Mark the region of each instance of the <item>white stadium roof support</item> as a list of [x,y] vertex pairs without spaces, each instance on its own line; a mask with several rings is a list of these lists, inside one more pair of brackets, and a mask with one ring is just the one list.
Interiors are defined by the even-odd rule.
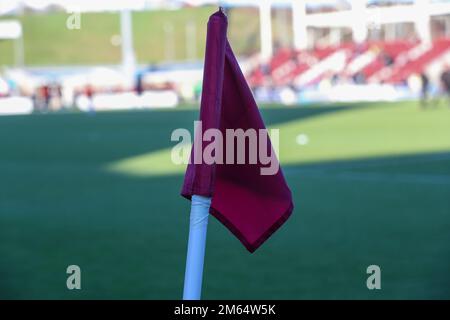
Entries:
[[272,35],[271,4],[271,0],[261,0],[259,5],[260,19],[261,54],[261,58],[265,61],[269,60],[272,56],[273,52]]
[[[352,29],[353,37],[354,41],[358,43],[366,40],[368,33],[368,26],[410,22],[414,23],[416,28],[417,33],[423,42],[427,42],[431,41],[430,23],[430,16],[450,14],[450,2],[431,2],[431,0],[417,0],[412,4],[409,5],[400,3],[399,4],[385,7],[381,6],[367,5],[367,1],[361,0],[348,0],[351,4],[351,9],[331,12],[307,14],[306,9],[307,5],[314,1],[308,0],[264,0],[260,1],[243,1],[248,5],[259,5],[260,15],[261,51],[261,56],[265,59],[272,54],[272,29],[270,17],[270,7],[273,5],[292,5],[294,44],[295,48],[301,50],[308,47],[307,38],[307,27],[326,28],[348,28]],[[231,5],[236,1],[222,1]]]
[[353,37],[353,41],[357,43],[363,43],[367,38],[368,33],[367,22],[367,12],[366,14],[367,6],[365,1],[357,0],[351,0],[351,10],[353,18],[350,20],[351,24]]
[[[373,6],[365,8],[366,24],[372,23],[377,25],[386,24],[411,22],[416,23],[419,35],[426,41],[429,36],[429,17],[436,15],[442,15],[450,13],[450,3],[433,3],[428,0],[417,0],[413,5],[396,5],[385,7],[377,7]],[[360,5],[364,1],[356,0],[352,0],[357,9],[339,11],[327,13],[323,13],[307,14],[305,24],[309,27],[317,27],[321,28],[334,27],[346,27],[353,28],[355,25],[355,20],[359,20]]]
[[416,19],[415,23],[416,31],[422,41],[426,43],[430,43],[431,41],[430,18],[430,14],[429,10],[430,0],[417,0],[414,6]]
[[132,20],[131,11],[129,10],[122,10],[120,14],[121,38],[122,67],[125,75],[127,79],[129,87],[133,85],[134,78],[134,74],[136,69],[136,61],[133,46]]
[[292,0],[292,5],[293,25],[294,43],[294,47],[299,50],[307,49],[307,26],[305,22],[306,14],[306,7],[305,0]]

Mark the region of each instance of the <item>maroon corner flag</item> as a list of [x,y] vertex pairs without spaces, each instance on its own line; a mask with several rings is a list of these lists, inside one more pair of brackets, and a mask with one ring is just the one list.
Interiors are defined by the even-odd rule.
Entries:
[[[267,163],[263,164],[259,158],[252,165],[248,160],[250,139],[246,139],[245,149],[246,157],[245,164],[226,161],[228,149],[223,151],[223,163],[210,164],[202,163],[194,163],[194,146],[191,153],[191,159],[187,169],[181,195],[189,199],[194,195],[212,198],[209,212],[225,225],[244,245],[252,253],[266,240],[288,219],[293,209],[291,193],[285,181],[281,168],[270,175],[261,175],[261,169],[267,167]],[[203,132],[209,129],[218,129],[222,133],[224,146],[229,144],[226,129],[243,130],[253,129],[257,132],[266,129],[255,101],[226,37],[227,27],[227,16],[220,10],[210,17],[208,24],[200,116]],[[273,161],[277,161],[269,139],[266,135],[266,149]],[[210,142],[200,142],[202,154]],[[201,139],[196,131],[196,143]],[[257,135],[259,151],[261,137]],[[236,146],[232,156],[236,160]]]

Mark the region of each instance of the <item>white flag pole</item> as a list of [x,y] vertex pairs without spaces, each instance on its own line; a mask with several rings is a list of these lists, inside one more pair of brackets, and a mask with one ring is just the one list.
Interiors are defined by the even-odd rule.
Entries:
[[136,66],[136,61],[133,46],[132,16],[131,10],[127,9],[123,9],[120,14],[120,23],[122,43],[121,47],[122,55],[122,69],[125,74],[128,85],[132,85],[134,81],[134,77]]
[[211,198],[201,196],[193,195],[191,201],[190,223],[187,255],[185,275],[184,285],[183,300],[200,300],[201,296],[203,269],[205,251],[207,228],[210,204],[211,204]]

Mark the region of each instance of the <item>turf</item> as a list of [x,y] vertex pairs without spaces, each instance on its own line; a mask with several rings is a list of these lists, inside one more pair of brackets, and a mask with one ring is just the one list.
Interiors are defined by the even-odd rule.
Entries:
[[[120,33],[120,19],[118,13],[82,13],[80,29],[69,30],[66,26],[66,21],[70,15],[62,12],[52,12],[45,14],[37,14],[27,13],[23,15],[11,17],[7,16],[0,17],[0,21],[13,19],[20,21],[23,27],[24,36],[25,64],[29,66],[38,66],[106,64],[116,64],[121,62],[120,46],[113,44],[112,38]],[[185,8],[181,10],[164,10],[133,12],[133,19],[134,48],[138,62],[144,64],[189,59],[202,60],[204,53],[206,34],[206,25],[208,18],[218,8],[209,6]],[[259,28],[258,11],[254,8],[240,8],[232,10],[229,14],[229,29],[228,34],[236,54],[249,54],[257,52],[259,47]],[[0,40],[0,67],[14,65],[14,42],[9,40]],[[195,56],[188,55],[186,29],[186,25],[193,25],[195,29],[195,37],[190,40],[195,42]],[[277,29],[275,22],[274,41],[278,41],[284,31]],[[248,16],[254,17],[249,21]]]
[[[286,177],[293,192],[296,207],[293,215],[284,226],[255,253],[251,254],[219,223],[211,218],[208,233],[203,297],[207,299],[230,298],[302,299],[307,298],[450,299],[450,109],[421,110],[413,103],[317,107],[273,107],[261,110],[268,126],[280,129],[280,153]],[[183,169],[160,165],[169,161],[172,130],[180,127],[191,128],[198,111],[183,110],[120,112],[85,114],[62,114],[0,117],[0,298],[34,298],[90,299],[95,298],[178,299],[182,291],[188,223],[189,203],[179,196]],[[82,272],[82,290],[69,291],[66,287],[66,267],[72,264],[80,265]],[[366,268],[372,264],[380,265],[382,273],[382,290],[369,291],[366,287]],[[309,143],[301,146],[294,143],[298,134],[308,134]]]

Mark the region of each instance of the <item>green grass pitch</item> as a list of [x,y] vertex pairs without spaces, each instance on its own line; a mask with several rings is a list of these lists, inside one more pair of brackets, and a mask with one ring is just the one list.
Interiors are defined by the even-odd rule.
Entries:
[[[337,299],[450,298],[450,109],[443,107],[421,111],[415,103],[374,103],[343,106],[269,107],[261,110],[267,126],[280,129],[280,156],[285,175],[292,190],[296,207],[293,215],[284,226],[255,253],[251,254],[214,218],[210,219],[204,275],[203,298],[293,299],[314,298]],[[183,169],[169,165],[172,129],[183,127],[191,129],[199,111],[181,107],[176,110],[165,110],[99,113],[95,115],[73,113],[65,114],[0,117],[0,298],[124,299],[179,299],[182,293],[188,226],[189,202],[179,196]],[[80,265],[82,274],[82,289],[70,291],[66,288],[66,267],[72,264]],[[381,290],[368,290],[366,268],[373,263],[381,267]],[[296,140],[302,134],[308,137],[306,144],[298,144]]]
[[[66,27],[66,22],[70,14],[60,12],[40,14],[27,13],[21,16],[2,16],[0,20],[19,20],[23,26],[24,40],[24,55],[25,64],[31,66],[48,66],[63,65],[116,64],[121,62],[121,49],[111,41],[112,37],[120,34],[120,18],[118,13],[82,13],[80,19],[81,23],[80,28],[71,30]],[[193,58],[201,62],[204,56],[206,33],[206,24],[210,15],[216,11],[217,7],[205,6],[207,7],[184,8],[180,10],[164,10],[133,12],[133,19],[134,48],[138,62],[144,64],[161,62],[167,59],[180,61]],[[237,54],[249,54],[259,51],[259,25],[257,9],[245,8],[233,9],[229,16],[229,37],[234,49]],[[0,40],[0,67],[14,65],[14,58],[15,46],[12,40]],[[195,38],[190,39],[196,44],[195,57],[187,55],[186,25],[195,25]],[[286,31],[280,28],[274,20],[274,40],[279,41],[284,37],[290,38]],[[172,28],[171,34],[165,31]],[[248,19],[252,15],[257,19]]]

